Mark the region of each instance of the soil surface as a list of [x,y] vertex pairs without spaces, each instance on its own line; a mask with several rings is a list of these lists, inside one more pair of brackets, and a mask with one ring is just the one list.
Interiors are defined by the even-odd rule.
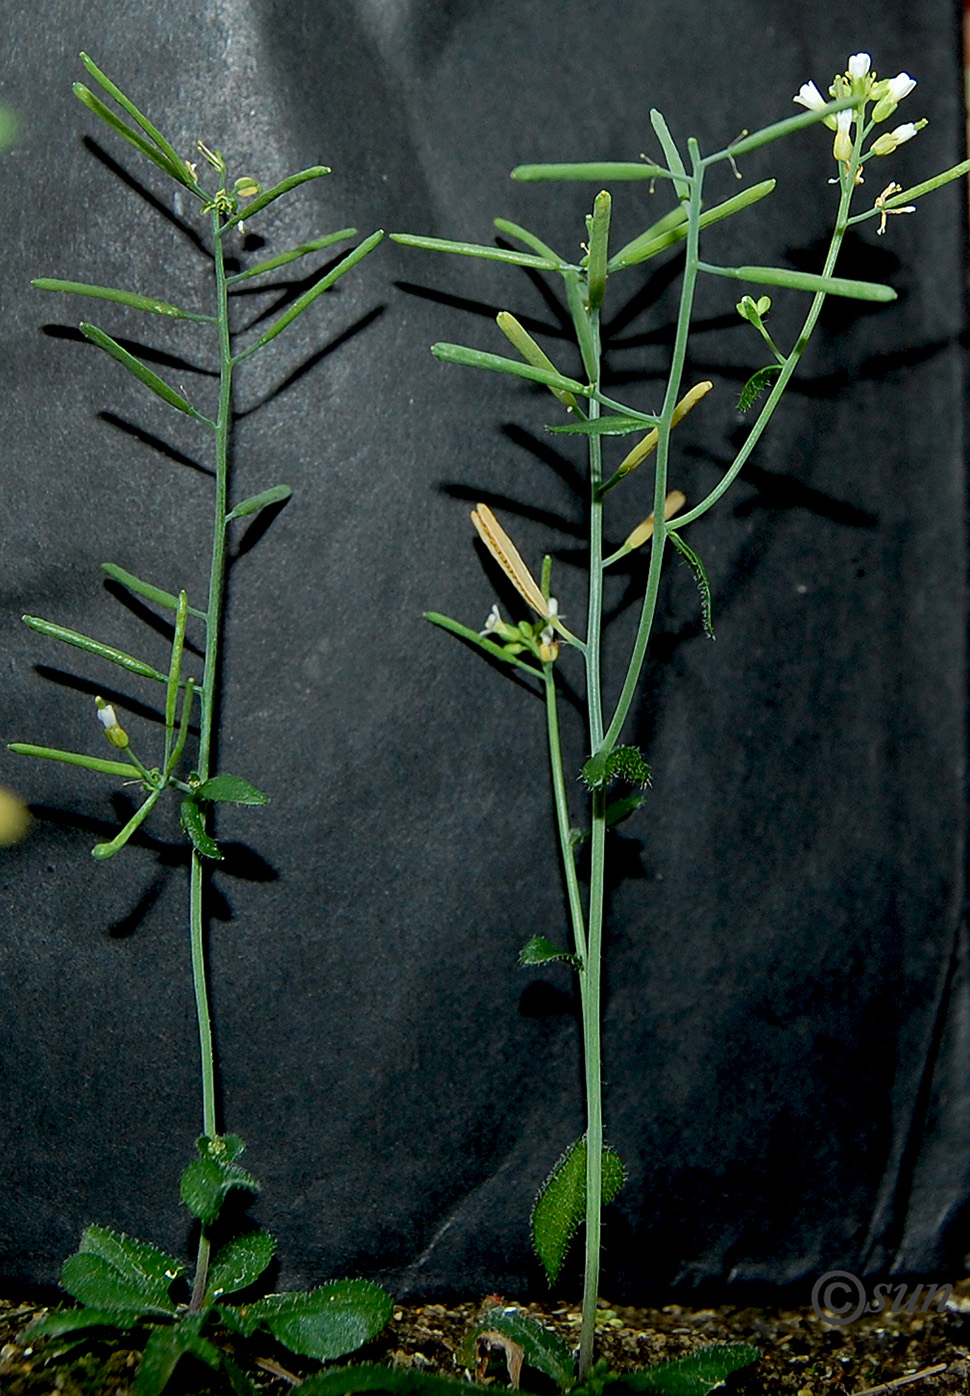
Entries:
[[[930,1396],[970,1392],[970,1281],[957,1286],[944,1312],[871,1314],[845,1325],[824,1322],[809,1308],[740,1307],[692,1308],[673,1303],[655,1310],[600,1303],[597,1351],[617,1372],[673,1358],[712,1342],[748,1342],[762,1350],[761,1361],[730,1379],[730,1390],[741,1396],[876,1396],[886,1392]],[[36,1303],[0,1300],[0,1393],[4,1396],[130,1396],[140,1355],[120,1340],[52,1356],[47,1343],[32,1345],[24,1330],[47,1310]],[[366,1361],[468,1379],[476,1375],[468,1338],[484,1305],[431,1303],[421,1306],[397,1306],[385,1332],[346,1362]],[[240,1343],[225,1334],[225,1343],[261,1393],[271,1396],[292,1392],[319,1364],[302,1361],[281,1348]],[[531,1304],[519,1307],[556,1330],[571,1347],[578,1342],[580,1315],[575,1307]],[[206,1369],[182,1362],[172,1396],[204,1396],[223,1388],[210,1386]],[[492,1355],[484,1380],[499,1391],[510,1383],[500,1350]],[[523,1389],[546,1393],[555,1390],[545,1378],[526,1367],[523,1372]]]

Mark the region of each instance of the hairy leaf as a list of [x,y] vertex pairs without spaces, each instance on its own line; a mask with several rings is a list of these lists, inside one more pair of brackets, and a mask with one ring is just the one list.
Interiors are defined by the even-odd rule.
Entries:
[[185,1321],[156,1331],[149,1337],[134,1386],[134,1396],[161,1396],[181,1358],[186,1355],[192,1355],[213,1369],[218,1369],[222,1363],[222,1354],[218,1348],[198,1333],[194,1324]]
[[230,1190],[236,1188],[259,1192],[259,1182],[236,1162],[207,1155],[190,1164],[183,1172],[180,1185],[180,1196],[184,1205],[206,1225],[215,1220]]
[[544,937],[537,935],[531,938],[522,948],[519,955],[519,964],[524,967],[559,961],[567,963],[578,969],[582,967],[578,956],[561,949]]
[[715,637],[712,620],[712,595],[710,583],[705,567],[699,556],[693,551],[676,530],[669,530],[668,537],[681,554],[694,574],[701,595],[704,630],[712,641]]
[[737,406],[739,412],[744,413],[748,411],[758,398],[768,387],[772,378],[781,372],[781,365],[773,364],[764,367],[753,374],[745,384],[741,392]]
[[[550,1283],[554,1283],[559,1274],[570,1241],[585,1218],[586,1196],[586,1139],[585,1135],[566,1150],[543,1185],[537,1197],[532,1216],[533,1241]],[[625,1181],[625,1168],[614,1151],[604,1146],[602,1156],[602,1205],[607,1205],[616,1195]]]
[[274,1239],[268,1232],[257,1230],[237,1236],[219,1249],[210,1267],[206,1295],[206,1299],[211,1302],[226,1294],[236,1293],[254,1283],[271,1262],[275,1249]]
[[197,853],[202,857],[214,860],[220,860],[224,857],[217,843],[206,831],[203,815],[195,798],[187,797],[180,802],[180,824],[189,837]]
[[207,779],[195,792],[195,798],[204,801],[232,803],[244,805],[263,805],[268,803],[268,797],[245,779],[229,774],[220,774]]
[[732,1373],[759,1360],[762,1352],[746,1343],[716,1343],[679,1358],[637,1371],[622,1374],[622,1386],[634,1391],[662,1396],[705,1396],[713,1389],[723,1384]]
[[271,1295],[248,1306],[250,1316],[257,1318],[276,1338],[293,1352],[320,1360],[330,1360],[354,1351],[379,1333],[390,1318],[393,1307],[391,1296],[379,1286],[367,1280],[334,1281],[311,1291]]
[[631,746],[616,746],[609,753],[599,752],[589,759],[582,768],[582,778],[589,789],[598,790],[606,788],[612,780],[619,778],[640,785],[650,785],[651,770],[638,748]]

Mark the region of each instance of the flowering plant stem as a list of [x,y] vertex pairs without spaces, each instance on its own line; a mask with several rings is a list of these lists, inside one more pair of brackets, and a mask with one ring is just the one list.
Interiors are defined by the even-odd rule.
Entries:
[[[585,637],[574,636],[564,628],[549,589],[550,559],[544,565],[542,594],[514,545],[483,504],[473,515],[482,541],[539,621],[506,623],[495,608],[481,634],[434,612],[426,618],[519,669],[530,669],[544,688],[548,748],[557,832],[575,954],[536,936],[522,950],[523,965],[568,961],[579,975],[587,1130],[559,1161],[540,1192],[533,1215],[533,1241],[551,1282],[557,1278],[570,1238],[584,1222],[586,1246],[578,1375],[583,1382],[593,1362],[600,1263],[602,1209],[623,1184],[623,1165],[603,1140],[601,985],[608,827],[642,803],[640,796],[609,803],[607,789],[613,779],[648,784],[649,768],[636,748],[619,746],[646,660],[659,596],[668,541],[689,563],[701,588],[706,628],[710,634],[710,585],[703,564],[681,536],[686,526],[705,515],[732,485],[769,423],[809,342],[827,294],[884,302],[896,297],[889,287],[834,276],[846,229],[864,217],[905,211],[898,204],[958,177],[970,168],[969,161],[893,199],[886,189],[869,215],[848,216],[866,159],[890,153],[920,128],[903,126],[862,153],[871,131],[915,85],[907,75],[877,85],[867,55],[859,54],[833,85],[829,103],[808,83],[796,99],[810,110],[759,130],[706,157],[695,139],[688,139],[686,163],[659,111],[650,115],[666,163],[520,166],[512,175],[520,180],[585,179],[601,182],[647,178],[669,182],[678,206],[612,257],[608,252],[611,197],[604,187],[587,219],[588,251],[573,267],[536,235],[504,219],[495,225],[531,250],[528,254],[502,249],[501,261],[561,275],[586,381],[564,376],[509,311],[498,315],[498,326],[525,360],[524,364],[464,346],[436,345],[432,350],[441,360],[529,377],[551,391],[573,416],[570,425],[551,429],[587,435],[588,578]],[[800,332],[786,355],[762,326],[771,300],[743,297],[737,311],[757,328],[775,359],[748,382],[739,405],[745,411],[771,380],[771,390],[739,451],[715,488],[687,510],[683,493],[669,490],[672,429],[712,386],[705,382],[684,395],[684,376],[695,293],[702,274],[812,294]],[[764,266],[723,267],[700,259],[701,231],[770,195],[775,181],[765,181],[702,213],[705,179],[713,168],[821,121],[836,131],[839,201],[823,267],[818,274]],[[600,310],[610,277],[683,241],[686,249],[676,328],[661,410],[654,418],[615,401],[603,388]],[[611,564],[650,540],[650,551],[639,621],[615,707],[606,705],[601,667],[605,574]],[[556,666],[561,643],[578,651],[584,666],[589,759],[582,772],[590,793],[588,835],[578,836],[571,824],[558,718]],[[654,450],[652,512],[619,549],[604,556],[604,505],[608,492]],[[644,430],[653,427],[608,479],[604,477],[604,436]],[[494,248],[394,233],[395,240],[431,250],[495,258]],[[581,837],[589,840],[589,875],[585,905],[575,857]],[[869,101],[880,103],[872,120],[865,115]]]

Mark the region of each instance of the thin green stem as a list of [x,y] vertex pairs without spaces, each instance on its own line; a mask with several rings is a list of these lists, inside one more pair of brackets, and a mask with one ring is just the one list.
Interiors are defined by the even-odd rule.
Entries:
[[[216,472],[212,546],[197,769],[202,782],[209,777],[213,740],[219,657],[226,574],[226,521],[228,490],[228,448],[231,419],[232,358],[227,287],[222,239],[216,210],[212,211],[212,226],[221,367],[218,415],[216,426]],[[213,1137],[217,1132],[215,1061],[205,959],[205,932],[203,910],[204,876],[200,855],[193,849],[191,855],[190,892],[190,934],[192,967],[199,1036],[204,1136]],[[200,1237],[196,1271],[190,1309],[197,1313],[205,1293],[211,1244],[203,1226]]]
[[568,899],[575,950],[585,968],[587,958],[585,918],[572,841],[562,757],[558,711],[558,697],[554,672],[554,662],[546,661],[543,665],[545,689],[548,746],[558,833]]

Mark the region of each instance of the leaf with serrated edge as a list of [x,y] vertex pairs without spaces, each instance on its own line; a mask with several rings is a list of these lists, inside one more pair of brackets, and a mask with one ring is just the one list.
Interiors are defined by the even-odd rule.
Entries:
[[105,1227],[92,1226],[83,1231],[78,1253],[96,1255],[107,1262],[124,1278],[139,1287],[145,1297],[155,1299],[164,1305],[170,1303],[168,1291],[173,1281],[185,1274],[184,1265],[177,1259],[148,1243]]
[[229,774],[219,774],[210,778],[195,790],[195,798],[206,801],[234,803],[244,805],[263,805],[268,803],[268,797],[245,779]]
[[437,1376],[420,1371],[369,1364],[356,1364],[313,1375],[306,1379],[300,1387],[300,1396],[351,1396],[355,1393],[370,1391],[387,1392],[394,1396],[467,1396],[471,1393],[495,1392],[495,1387],[486,1387],[461,1379]]
[[87,1307],[99,1310],[137,1315],[172,1316],[176,1312],[175,1305],[166,1298],[159,1300],[148,1294],[133,1280],[123,1275],[105,1259],[97,1255],[77,1252],[65,1261],[61,1273],[61,1285],[74,1298]]
[[701,559],[680,536],[677,531],[671,530],[668,535],[676,548],[684,558],[693,573],[701,595],[703,621],[705,632],[710,639],[715,639],[712,616],[712,591],[707,571]]
[[393,1308],[391,1296],[379,1286],[363,1279],[332,1282],[310,1292],[270,1295],[248,1307],[251,1315],[257,1316],[276,1338],[293,1352],[320,1360],[330,1360],[354,1351],[379,1333],[389,1319]]
[[532,937],[521,949],[519,957],[519,964],[524,967],[558,961],[563,961],[579,969],[580,963],[578,957],[574,954],[559,948],[546,938],[538,935]]
[[628,1389],[657,1396],[705,1396],[716,1387],[721,1386],[732,1373],[759,1360],[761,1356],[760,1350],[746,1343],[716,1343],[667,1362],[623,1374],[622,1383]]
[[274,1239],[269,1233],[260,1230],[237,1236],[218,1250],[209,1271],[206,1296],[209,1301],[213,1301],[226,1294],[232,1294],[253,1284],[271,1262],[275,1249]]
[[256,1179],[237,1164],[222,1162],[210,1156],[192,1162],[181,1175],[180,1194],[182,1202],[193,1214],[205,1223],[209,1223],[216,1218],[229,1191],[235,1187],[254,1192],[259,1192],[259,1185]]
[[[586,1195],[586,1140],[585,1135],[569,1147],[557,1163],[540,1190],[532,1214],[533,1241],[550,1283],[554,1283],[559,1273],[570,1241],[585,1217]],[[604,1145],[602,1155],[602,1205],[606,1206],[620,1190],[625,1179],[624,1166],[614,1151]]]

